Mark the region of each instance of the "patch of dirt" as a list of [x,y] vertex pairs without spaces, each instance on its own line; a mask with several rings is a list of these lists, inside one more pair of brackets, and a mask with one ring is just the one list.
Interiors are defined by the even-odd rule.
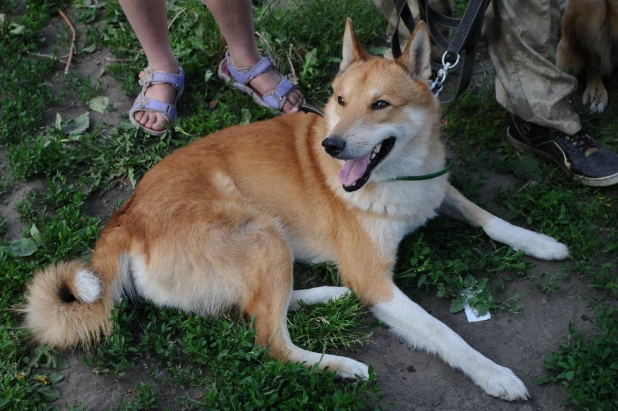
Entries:
[[[3,236],[9,241],[14,241],[22,238],[21,231],[27,227],[21,220],[17,207],[21,201],[25,198],[29,191],[33,189],[43,189],[45,185],[44,179],[35,179],[27,181],[15,181],[11,180],[12,188],[10,192],[4,195],[0,201],[0,214],[4,219],[6,223],[6,230]],[[9,175],[6,164],[4,148],[0,147],[0,169],[2,176]]]
[[[115,79],[106,73],[106,65],[115,60],[113,54],[106,49],[97,49],[91,53],[81,53],[73,57],[70,73],[75,73],[81,78],[88,77],[93,85],[101,80],[101,86],[98,95],[108,97],[113,106],[112,110],[106,110],[102,113],[90,110],[90,117],[91,123],[103,127],[108,124],[115,124],[121,120],[122,116],[128,112],[133,102],[121,88],[121,84]],[[45,112],[43,120],[45,124],[53,124],[57,113],[60,113],[64,120],[79,116],[86,110],[79,100],[65,101],[58,107],[51,107]],[[44,40],[40,52],[43,55],[50,53],[53,48],[58,47],[56,40],[58,30],[65,23],[59,16],[51,20],[49,25],[43,29]],[[61,95],[63,73],[65,66],[65,62],[58,62],[58,73],[50,80],[56,95]],[[77,31],[81,33],[85,33],[85,27],[82,23],[73,22]],[[65,52],[61,51],[58,53],[62,56]]]
[[179,397],[186,397],[197,399],[203,394],[203,388],[189,387],[184,390],[176,385],[168,385],[158,384],[156,380],[165,379],[166,375],[157,371],[156,363],[145,361],[136,364],[134,368],[127,371],[122,377],[117,377],[104,373],[95,373],[83,364],[82,357],[85,353],[78,351],[71,354],[69,358],[70,368],[62,371],[64,378],[58,385],[64,397],[55,402],[54,405],[67,406],[83,403],[90,410],[109,410],[118,405],[123,397],[126,402],[130,401],[135,393],[135,389],[140,382],[157,385],[157,390],[162,408],[173,410],[180,410],[184,408],[178,408],[177,402]]
[[[486,394],[468,378],[435,356],[409,348],[385,328],[376,329],[372,341],[376,346],[371,346],[357,358],[361,361],[373,365],[386,399],[395,403],[394,410],[549,410],[568,409],[563,404],[566,399],[563,388],[557,384],[537,385],[536,380],[546,376],[542,360],[566,340],[569,322],[586,334],[594,333],[594,326],[581,318],[595,318],[585,297],[590,293],[579,278],[572,278],[559,290],[547,295],[535,289],[534,285],[526,280],[516,281],[508,287],[508,293],[519,293],[522,310],[520,314],[505,312],[492,312],[492,319],[483,322],[469,323],[464,313],[453,314],[449,312],[449,302],[435,297],[424,297],[416,302],[456,332],[475,349],[499,364],[513,370],[523,381],[531,394],[530,401],[511,403],[497,399]],[[533,269],[534,276],[544,272],[556,272],[561,263],[536,262],[537,266]]]

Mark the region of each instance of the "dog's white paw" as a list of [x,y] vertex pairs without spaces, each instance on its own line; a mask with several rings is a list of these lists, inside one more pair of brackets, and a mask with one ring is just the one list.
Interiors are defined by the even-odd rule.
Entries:
[[348,358],[342,357],[338,357],[338,364],[334,364],[328,367],[333,371],[335,371],[338,376],[345,380],[352,379],[360,379],[365,380],[369,378],[369,370],[368,366],[362,363]]
[[542,260],[562,260],[569,257],[569,252],[567,246],[559,242],[552,237],[515,226],[499,218],[495,217],[483,227],[488,236],[495,240],[511,246],[516,250],[524,251],[526,254]]
[[553,238],[544,234],[532,232],[535,236],[530,243],[530,244],[522,249],[526,254],[542,260],[563,260],[569,258],[569,252],[567,246],[564,244],[559,242]]
[[599,82],[588,83],[587,87],[583,95],[582,100],[583,104],[586,105],[590,104],[589,108],[592,113],[602,113],[608,105],[608,93],[600,79]]
[[486,393],[504,400],[512,401],[521,400],[527,400],[530,396],[527,389],[522,381],[509,369],[496,364],[492,370],[484,374],[482,381],[476,381]]

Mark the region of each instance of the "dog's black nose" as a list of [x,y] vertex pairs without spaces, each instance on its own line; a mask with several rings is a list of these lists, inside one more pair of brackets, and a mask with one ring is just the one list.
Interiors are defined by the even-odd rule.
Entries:
[[342,152],[345,148],[346,143],[345,140],[338,136],[330,136],[322,141],[322,145],[327,153],[333,157],[335,157]]

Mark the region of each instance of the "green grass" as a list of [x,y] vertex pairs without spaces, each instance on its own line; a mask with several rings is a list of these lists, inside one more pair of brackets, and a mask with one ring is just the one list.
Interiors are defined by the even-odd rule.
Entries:
[[120,402],[117,406],[112,408],[112,411],[124,411],[143,410],[160,409],[160,402],[154,386],[140,382],[138,386],[135,389],[134,398],[129,401],[125,401],[125,397],[122,395]]
[[618,378],[618,321],[615,310],[601,307],[597,315],[596,324],[599,330],[599,335],[595,337],[586,339],[581,333],[569,325],[568,343],[563,344],[545,360],[545,366],[548,371],[548,377],[541,379],[537,383],[559,382],[565,387],[568,400],[579,409],[588,410],[609,410],[618,408],[618,400],[616,382]]
[[[78,34],[76,63],[101,47],[109,47],[120,61],[106,69],[124,83],[123,88],[131,95],[137,94],[136,75],[145,65],[145,58],[116,1],[93,3],[85,0],[72,3],[26,1],[21,15],[7,14],[0,29],[3,69],[0,73],[0,141],[5,153],[4,169],[13,177],[0,179],[0,198],[4,198],[21,179],[46,178],[45,190],[30,192],[17,208],[26,227],[20,240],[10,243],[4,237],[0,238],[0,270],[2,293],[0,316],[2,349],[0,359],[0,409],[45,409],[48,402],[60,397],[55,385],[62,377],[56,370],[68,365],[54,353],[27,345],[27,331],[19,328],[20,317],[9,309],[23,301],[25,286],[35,269],[54,262],[75,258],[88,258],[101,226],[98,220],[86,214],[85,203],[93,194],[125,179],[134,186],[143,174],[165,155],[202,135],[231,125],[271,117],[270,112],[254,105],[248,96],[233,92],[212,77],[224,49],[214,21],[199,0],[168,2],[170,20],[177,15],[171,30],[171,42],[187,74],[188,89],[180,108],[186,114],[172,126],[180,132],[169,132],[158,138],[147,136],[124,122],[108,128],[92,128],[88,105],[102,91],[100,78],[83,78],[74,72],[62,77],[57,59],[37,56],[43,37],[40,32],[61,7],[73,21],[89,24]],[[374,376],[368,381],[349,384],[338,383],[334,374],[268,359],[263,349],[255,346],[252,323],[234,314],[225,319],[208,319],[159,308],[142,301],[138,307],[120,304],[114,312],[114,334],[85,357],[85,363],[96,372],[121,375],[148,357],[166,377],[153,378],[153,384],[139,383],[133,395],[123,398],[115,409],[160,409],[159,386],[170,384],[203,387],[201,397],[178,397],[175,406],[204,409],[261,409],[279,407],[294,409],[360,409],[381,407],[379,389]],[[286,73],[292,70],[305,76],[301,83],[309,96],[325,99],[328,94],[328,80],[338,66],[331,56],[339,54],[342,25],[324,20],[326,14],[349,7],[355,19],[368,27],[362,38],[367,41],[383,21],[357,0],[341,0],[321,10],[314,5],[296,7],[288,13],[268,8],[255,9],[256,28],[263,36],[262,47],[278,47],[274,57]],[[371,334],[359,325],[365,312],[356,299],[348,298],[319,307],[306,307],[290,316],[290,330],[298,345],[324,352],[336,349],[358,349]],[[298,20],[309,11],[330,42],[324,43],[307,26],[295,31],[293,38],[285,28],[292,18]],[[71,101],[83,110],[69,117],[59,108],[53,123],[41,123],[45,111],[58,106]],[[52,57],[68,47],[70,33],[61,23],[56,34]],[[0,233],[4,232],[6,223],[0,218]],[[84,405],[67,405],[74,409],[84,409]],[[41,373],[41,366],[52,371]]]
[[[125,181],[134,186],[145,172],[167,154],[205,134],[233,125],[271,117],[269,111],[254,104],[250,97],[227,88],[215,77],[216,66],[224,50],[216,24],[200,0],[167,1],[172,45],[187,75],[188,88],[178,108],[183,114],[163,137],[148,137],[124,121],[107,127],[92,127],[89,103],[101,93],[101,77],[83,78],[73,72],[65,77],[57,60],[36,55],[42,46],[42,31],[61,7],[73,21],[85,24],[78,34],[76,63],[88,59],[90,53],[107,47],[118,60],[100,71],[118,78],[129,96],[138,95],[137,73],[146,66],[145,56],[116,1],[41,2],[26,0],[20,8],[16,2],[6,2],[5,18],[0,27],[0,144],[6,157],[0,180],[0,204],[24,180],[45,179],[45,189],[30,192],[17,208],[26,227],[20,240],[10,243],[4,236],[6,221],[0,220],[0,409],[43,409],[59,395],[55,385],[66,362],[55,353],[30,346],[19,317],[9,308],[23,301],[25,286],[37,267],[72,258],[88,258],[101,227],[99,219],[87,214],[85,205],[95,195]],[[614,189],[588,189],[568,181],[554,165],[514,150],[498,136],[504,135],[508,118],[493,96],[493,86],[487,82],[478,90],[469,92],[444,110],[445,130],[456,157],[455,185],[476,201],[489,172],[513,178],[513,189],[497,189],[487,207],[517,223],[553,236],[569,245],[574,259],[556,271],[532,277],[530,261],[508,247],[490,241],[480,229],[438,218],[402,241],[395,281],[409,293],[434,294],[449,301],[451,313],[463,310],[462,290],[472,288],[476,296],[468,302],[482,313],[491,310],[521,311],[517,295],[509,292],[509,282],[524,278],[541,292],[550,293],[560,288],[566,277],[579,276],[610,302],[618,296],[616,265],[618,261],[618,192]],[[160,387],[170,384],[181,388],[200,387],[202,396],[179,396],[173,406],[200,409],[362,409],[383,407],[376,380],[345,384],[336,381],[334,374],[269,360],[261,348],[254,346],[251,321],[233,313],[218,319],[201,318],[139,301],[136,306],[123,302],[114,310],[114,334],[85,357],[85,364],[98,373],[121,375],[147,359],[152,365],[151,380],[139,383],[132,394],[122,398],[116,410],[161,409]],[[344,16],[352,16],[360,41],[369,46],[381,46],[386,24],[380,14],[362,0],[318,0],[294,3],[286,10],[260,5],[255,8],[254,21],[261,49],[271,53],[282,72],[295,74],[309,101],[318,105],[326,102],[339,59]],[[567,398],[582,409],[603,409],[608,404],[609,381],[616,381],[616,314],[602,307],[598,319],[599,335],[588,339],[570,329],[566,342],[546,361],[547,381],[564,383]],[[323,306],[305,307],[287,318],[294,343],[319,352],[359,349],[369,338],[364,319],[366,312],[352,296]],[[612,92],[608,112],[600,116],[583,115],[583,124],[591,134],[617,149],[618,93]],[[297,282],[305,288],[317,284],[338,284],[336,268],[327,264],[315,267],[296,266]],[[60,20],[51,55],[59,56],[68,48],[70,33]],[[75,102],[77,109],[67,115],[62,107]],[[73,410],[85,409],[83,405],[69,405]]]

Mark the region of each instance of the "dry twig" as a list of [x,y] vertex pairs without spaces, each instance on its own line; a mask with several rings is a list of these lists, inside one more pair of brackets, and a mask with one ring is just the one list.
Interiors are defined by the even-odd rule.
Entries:
[[28,54],[39,57],[44,58],[55,60],[56,60],[62,63],[66,63],[66,61],[64,60],[62,60],[69,56],[56,57],[58,56],[56,56],[45,54],[29,52]]
[[271,55],[274,59],[276,55],[276,53],[274,49],[271,45],[264,37],[261,33],[256,31],[254,34],[261,38],[267,49],[267,53]]
[[72,33],[72,39],[67,62],[64,73],[65,75],[68,74],[70,67],[71,62],[75,49],[76,32],[74,27],[69,20],[65,14],[62,10],[58,10],[59,13],[63,19],[69,27]]
[[126,62],[131,61],[134,59],[128,58],[121,59],[115,58],[105,57],[104,60],[106,62]]
[[291,43],[289,46],[290,52],[285,54],[287,58],[290,70],[290,72],[295,79],[297,79],[297,76],[294,67],[292,63],[291,56],[293,50],[293,46]]
[[180,15],[186,11],[185,7],[178,12],[170,22],[168,25],[168,31],[169,31],[171,27],[174,22]]

